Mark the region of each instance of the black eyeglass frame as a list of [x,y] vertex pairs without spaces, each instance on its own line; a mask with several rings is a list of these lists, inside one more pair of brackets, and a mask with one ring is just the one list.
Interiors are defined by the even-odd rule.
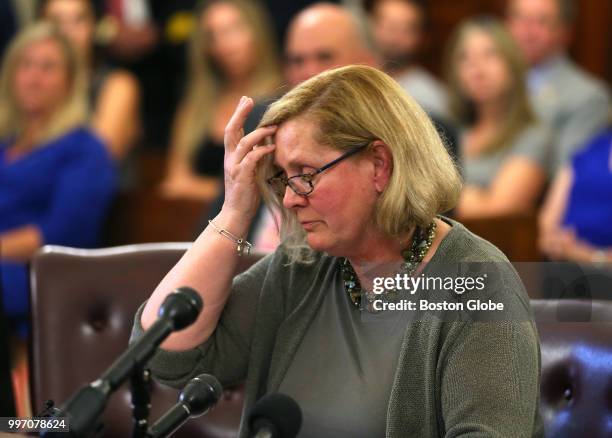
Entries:
[[[313,180],[315,176],[325,171],[347,158],[361,151],[372,143],[370,141],[364,144],[359,145],[351,149],[332,161],[317,169],[313,172],[294,175],[290,177],[282,176],[284,171],[281,171],[266,180],[267,183],[274,189],[273,180],[279,180],[284,184],[285,190],[288,185],[297,195],[306,196],[313,192],[314,189]],[[300,178],[309,185],[310,189],[306,192],[298,191],[291,183],[291,179]],[[282,193],[278,193],[279,196],[282,196]]]

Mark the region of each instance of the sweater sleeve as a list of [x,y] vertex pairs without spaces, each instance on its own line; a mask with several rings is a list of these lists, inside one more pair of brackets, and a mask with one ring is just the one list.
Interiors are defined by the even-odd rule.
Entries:
[[[177,388],[182,388],[188,380],[202,373],[212,374],[226,387],[243,381],[246,377],[248,361],[260,294],[273,256],[269,255],[260,260],[247,271],[234,278],[230,295],[214,332],[207,341],[192,350],[172,351],[160,348],[148,363],[154,378],[161,383]],[[145,304],[143,303],[136,314],[130,341],[131,344],[142,335],[141,315]]]
[[506,259],[497,262],[472,265],[477,273],[486,272],[486,288],[471,297],[503,303],[505,311],[499,317],[488,319],[486,311],[473,311],[468,320],[452,323],[442,349],[437,376],[440,387],[440,402],[446,438],[516,438],[537,436],[541,434],[541,422],[538,409],[541,366],[539,340],[536,327],[531,315],[528,297],[519,276]]
[[539,350],[536,332],[531,322],[508,322],[471,322],[464,325],[453,349],[446,362],[441,384],[441,400],[446,437],[504,437],[513,438],[534,436],[534,430],[538,428],[537,417],[539,382]]
[[538,413],[540,373],[541,368],[539,342],[536,327],[530,315],[528,300],[520,279],[509,263],[497,263],[488,265],[487,287],[477,295],[479,299],[503,302],[506,309],[502,317],[495,320],[480,319],[474,311],[470,320],[453,323],[441,357],[439,378],[442,415],[446,437],[513,438],[537,436],[541,425]]

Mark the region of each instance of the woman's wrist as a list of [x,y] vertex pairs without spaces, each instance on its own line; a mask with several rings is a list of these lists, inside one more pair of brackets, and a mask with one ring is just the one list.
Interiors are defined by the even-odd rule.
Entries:
[[247,254],[250,254],[252,248],[252,244],[242,237],[236,235],[226,229],[218,227],[213,220],[209,220],[208,223],[217,233],[233,243],[236,247],[237,254],[240,256]]
[[226,230],[230,233],[239,238],[245,239],[247,237],[252,219],[244,214],[234,211],[228,209],[222,208],[221,212],[215,217],[212,221],[217,228]]

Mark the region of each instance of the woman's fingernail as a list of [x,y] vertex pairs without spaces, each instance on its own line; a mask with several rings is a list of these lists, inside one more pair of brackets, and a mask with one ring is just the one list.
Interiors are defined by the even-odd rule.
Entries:
[[239,104],[242,105],[245,103],[246,99],[245,95],[244,97],[243,95],[240,100]]

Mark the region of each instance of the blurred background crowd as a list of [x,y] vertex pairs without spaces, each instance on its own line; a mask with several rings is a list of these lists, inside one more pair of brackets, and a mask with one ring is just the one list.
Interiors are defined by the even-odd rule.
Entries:
[[[521,260],[564,260],[582,263],[612,262],[612,149],[612,125],[610,89],[612,78],[612,4],[607,0],[497,0],[493,1],[409,0],[357,0],[325,3],[275,0],[0,0],[0,278],[4,332],[25,340],[28,330],[28,263],[39,248],[47,244],[87,247],[170,240],[190,240],[219,209],[223,199],[223,132],[241,95],[253,96],[257,102],[244,130],[254,129],[268,104],[293,86],[329,68],[359,63],[384,69],[427,111],[464,176],[465,185],[459,204],[450,215],[489,231],[486,237],[504,249],[503,238],[518,232],[527,236],[535,252],[521,255]],[[262,208],[248,237],[259,251],[272,251],[278,243],[274,214]]]

